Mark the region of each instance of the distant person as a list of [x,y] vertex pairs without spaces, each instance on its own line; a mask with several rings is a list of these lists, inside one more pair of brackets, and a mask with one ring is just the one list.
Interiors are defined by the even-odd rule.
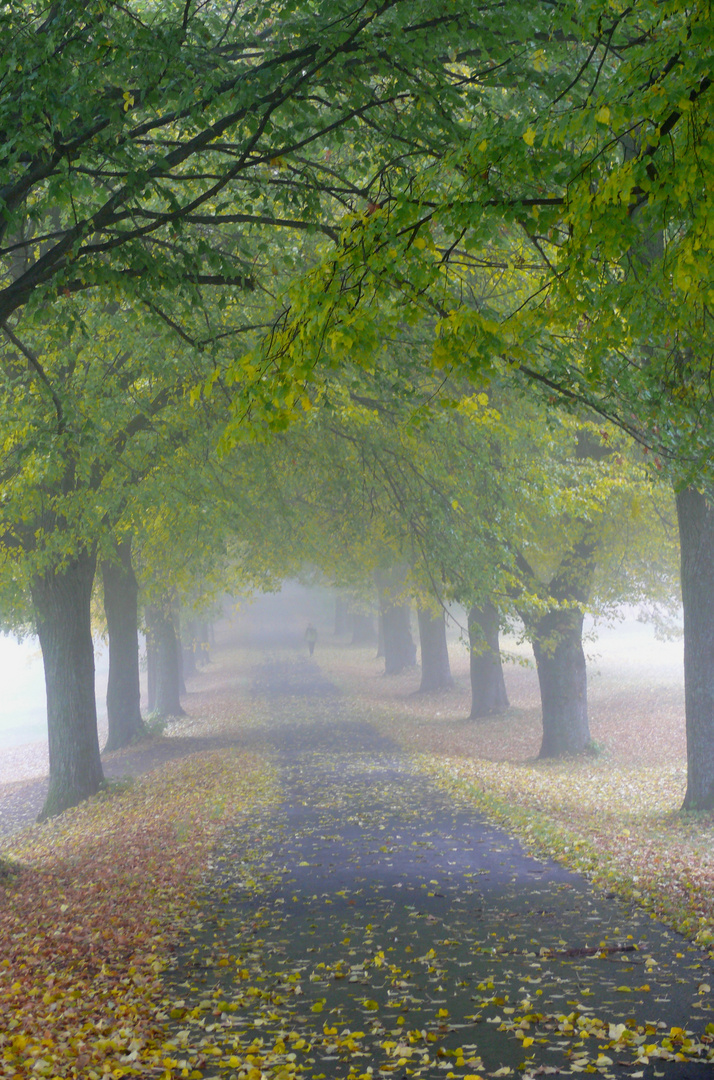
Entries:
[[317,629],[311,624],[309,624],[305,632],[305,639],[307,643],[309,651],[309,655],[312,656],[314,652],[315,645],[317,640]]

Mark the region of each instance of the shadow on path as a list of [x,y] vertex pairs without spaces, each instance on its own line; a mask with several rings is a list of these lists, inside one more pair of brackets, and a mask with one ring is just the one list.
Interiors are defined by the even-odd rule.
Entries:
[[[197,736],[181,737],[171,736],[152,739],[102,756],[102,768],[106,780],[117,780],[129,777],[136,778],[171,761],[178,760],[194,753],[241,745],[249,740],[220,736]],[[44,804],[48,788],[48,777],[6,785],[0,801],[0,839],[9,837],[35,822]]]

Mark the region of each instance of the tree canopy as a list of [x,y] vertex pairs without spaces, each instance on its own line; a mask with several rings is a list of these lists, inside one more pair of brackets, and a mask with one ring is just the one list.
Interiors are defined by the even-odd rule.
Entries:
[[[0,253],[2,556],[12,570],[4,587],[5,608],[17,613],[29,594],[57,672],[68,664],[58,619],[66,590],[81,597],[85,653],[94,560],[139,527],[147,550],[171,528],[171,496],[161,505],[162,482],[187,470],[186,504],[178,532],[203,539],[199,504],[212,483],[194,464],[224,454],[212,492],[226,522],[234,512],[226,489],[244,467],[232,457],[247,440],[268,440],[301,415],[309,442],[328,416],[342,428],[367,415],[371,491],[392,492],[374,522],[386,549],[422,548],[421,580],[435,556],[448,580],[466,521],[483,529],[479,566],[513,604],[519,588],[547,607],[546,571],[516,549],[515,534],[532,536],[531,553],[559,513],[582,556],[600,544],[591,534],[605,499],[622,496],[624,480],[612,444],[578,460],[552,447],[602,417],[642,444],[653,472],[676,487],[682,535],[686,634],[700,643],[688,651],[693,780],[687,805],[704,807],[714,801],[714,761],[705,749],[714,718],[714,678],[705,675],[714,629],[692,602],[714,541],[710,504],[712,444],[710,307],[712,299],[712,12],[707,3],[650,0],[629,8],[594,0],[476,7],[445,0],[361,0],[212,3],[95,0],[87,4],[37,2],[0,8],[4,48],[0,64]],[[430,379],[454,385],[454,414],[472,402],[526,393],[535,418],[532,446],[544,440],[563,495],[550,493],[552,516],[538,516],[539,480],[529,488],[520,475],[523,428],[509,415],[465,462],[460,494],[423,479],[439,465],[438,440],[459,428],[430,418],[433,447],[396,485],[394,432],[369,423],[369,412],[417,400],[425,359]],[[476,491],[496,442],[505,447],[512,495],[493,490],[501,517],[484,521]],[[88,654],[80,668],[85,701],[92,672]],[[256,562],[265,578],[277,543]],[[579,590],[558,600],[584,608]],[[312,444],[318,474],[326,447]],[[642,468],[625,454],[631,478]],[[475,561],[462,576],[479,579]]]

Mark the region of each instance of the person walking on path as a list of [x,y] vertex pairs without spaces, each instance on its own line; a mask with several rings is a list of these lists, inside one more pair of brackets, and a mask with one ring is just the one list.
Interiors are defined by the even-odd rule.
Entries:
[[311,624],[309,624],[305,632],[305,639],[307,643],[309,651],[309,655],[312,656],[314,652],[315,645],[317,640],[317,629]]

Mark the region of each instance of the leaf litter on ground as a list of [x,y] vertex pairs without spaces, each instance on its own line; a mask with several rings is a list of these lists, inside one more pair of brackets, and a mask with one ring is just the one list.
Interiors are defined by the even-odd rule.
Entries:
[[[20,866],[6,884],[0,934],[13,953],[4,950],[0,1002],[14,1024],[0,1039],[6,1076],[143,1076],[290,1080],[297,1075],[350,1077],[415,1076],[469,1077],[594,1072],[607,1076],[625,1054],[637,1077],[648,1063],[711,1056],[713,1028],[699,1022],[700,1038],[686,1029],[632,1021],[632,991],[649,994],[654,964],[645,963],[610,982],[611,1013],[597,1016],[589,1003],[585,975],[594,961],[604,963],[615,938],[580,956],[557,959],[567,942],[546,933],[539,942],[470,939],[469,949],[492,967],[492,973],[469,986],[467,1013],[459,1019],[441,998],[454,943],[437,912],[443,886],[435,878],[420,882],[423,898],[406,916],[416,929],[400,965],[390,955],[389,930],[365,907],[384,898],[360,895],[366,888],[308,892],[318,865],[310,857],[311,834],[290,836],[307,857],[280,864],[280,839],[290,832],[290,821],[274,815],[278,790],[274,769],[253,755],[220,752],[173,764],[107,799],[100,798],[29,834],[10,853]],[[622,855],[619,873],[606,871],[607,886],[648,902],[650,883],[630,868],[621,841],[642,838],[654,815],[689,833],[692,851],[705,848],[707,822],[681,822],[661,794],[621,825],[618,806],[608,794],[606,773],[591,762],[569,791],[568,766],[557,795],[536,783],[529,804],[527,766],[452,758],[441,751],[419,758],[419,767],[440,778],[451,801],[478,807],[567,862],[589,859],[588,840],[572,829],[574,804],[586,824],[598,801],[605,812],[594,835],[593,853],[614,828],[613,853]],[[319,823],[323,844],[336,820],[386,842],[353,849],[357,868],[378,851],[388,864],[403,845],[394,835],[380,836],[382,812],[341,785],[338,794],[305,787],[302,801],[326,815]],[[294,902],[300,938],[319,937],[319,920],[330,907],[341,903],[345,935],[324,958],[316,942],[294,957],[289,951],[295,923],[277,916]],[[411,745],[407,714],[365,697],[363,680],[360,697],[346,707]],[[478,1048],[484,1024],[522,1050],[520,1061],[486,1070]],[[228,730],[235,685],[228,679],[211,702],[212,718]],[[361,1025],[330,994],[338,986],[358,987]],[[532,970],[515,988],[501,972],[518,951]],[[252,702],[240,717],[254,728],[270,720],[263,702]],[[288,718],[297,727],[314,723],[314,709],[293,701]],[[558,1065],[536,1064],[532,1051],[539,1044],[558,1050]],[[701,1021],[711,1009],[711,986],[701,979]],[[682,901],[688,913],[702,881],[699,870]],[[340,773],[339,758],[323,753],[321,772]],[[674,870],[671,854],[657,878],[664,891]],[[550,970],[557,961],[575,969],[568,982]],[[417,856],[435,846],[427,832],[416,844]],[[196,716],[186,723],[211,731],[211,722]],[[548,995],[562,999],[560,1008],[542,1008]],[[433,931],[431,948],[420,948],[427,930]],[[304,894],[290,891],[301,873]],[[706,935],[708,919],[689,930]],[[631,781],[652,794],[646,778]],[[686,958],[696,977],[696,956]],[[388,783],[381,794],[394,801]]]

